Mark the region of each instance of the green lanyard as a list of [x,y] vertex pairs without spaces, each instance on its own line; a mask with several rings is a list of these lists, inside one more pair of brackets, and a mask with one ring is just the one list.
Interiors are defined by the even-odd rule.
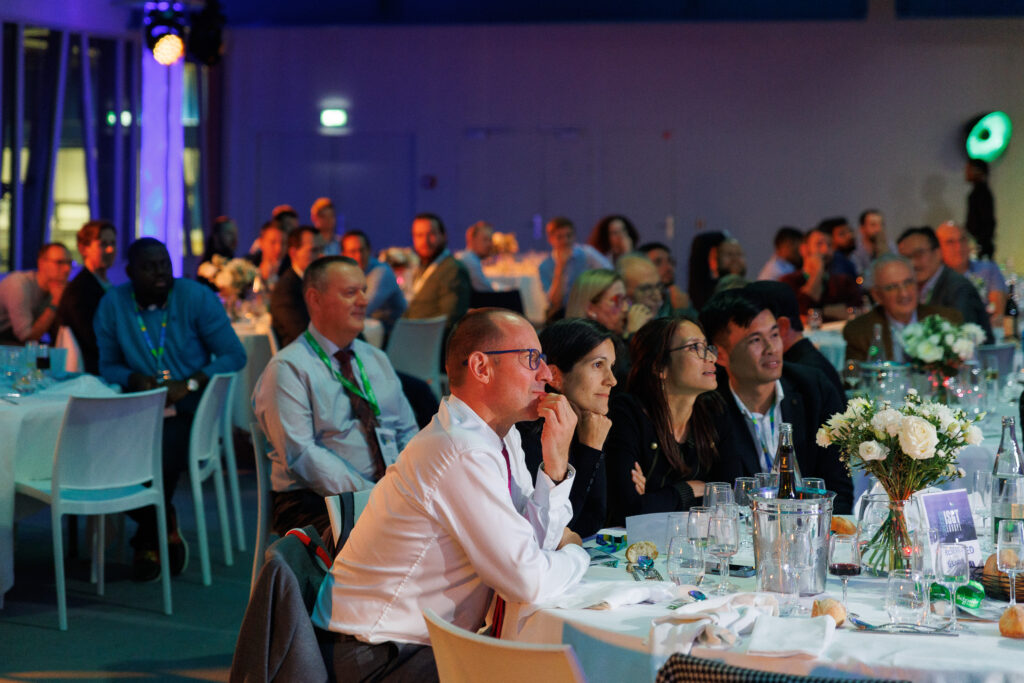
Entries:
[[365,371],[363,364],[357,355],[353,353],[354,358],[359,369],[361,380],[365,389],[365,393],[356,385],[342,375],[332,367],[330,358],[308,330],[304,332],[304,337],[331,373],[342,385],[348,391],[354,395],[367,401],[371,407],[375,416],[379,417],[381,413],[380,408]]
[[132,299],[135,306],[135,311],[136,319],[143,337],[150,353],[153,357],[156,364],[157,376],[161,379],[169,379],[169,372],[163,368],[165,349],[166,332],[169,316],[169,302],[170,294],[168,294],[168,299],[165,303],[163,317],[161,323],[159,342],[159,347],[154,346],[146,325],[141,315],[141,310],[135,298],[134,292],[132,292]]

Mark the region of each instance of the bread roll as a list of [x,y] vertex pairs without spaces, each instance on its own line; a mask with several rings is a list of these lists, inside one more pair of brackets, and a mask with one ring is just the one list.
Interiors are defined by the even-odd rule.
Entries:
[[857,527],[853,522],[841,517],[833,516],[831,519],[831,531],[838,534],[857,534]]
[[836,623],[837,627],[844,623],[846,616],[846,610],[842,603],[837,600],[830,598],[823,599],[814,601],[812,609],[812,617],[824,615],[828,615],[832,616]]
[[639,541],[628,546],[626,550],[626,558],[629,563],[636,564],[640,556],[646,556],[653,560],[658,557],[658,551],[656,545],[650,541]]
[[1005,637],[1020,639],[1024,637],[1024,605],[1018,604],[1007,608],[1002,615],[999,621],[999,627],[1001,635]]

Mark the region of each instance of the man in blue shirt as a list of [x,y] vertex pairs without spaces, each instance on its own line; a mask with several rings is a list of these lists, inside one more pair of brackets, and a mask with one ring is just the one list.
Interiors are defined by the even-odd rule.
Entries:
[[548,296],[548,318],[552,319],[565,307],[573,284],[582,272],[592,269],[612,269],[612,264],[605,256],[589,245],[580,245],[575,243],[575,227],[569,219],[562,217],[557,217],[550,220],[546,227],[547,239],[552,248],[552,253],[539,265],[539,276],[543,287]]
[[457,253],[456,257],[466,268],[474,291],[490,292],[494,290],[494,285],[483,271],[482,260],[491,256],[494,251],[493,239],[494,227],[485,221],[478,221],[469,227],[466,232],[466,249]]
[[[174,278],[168,252],[162,243],[152,238],[140,238],[129,247],[126,271],[130,282],[110,290],[102,299],[94,323],[99,353],[99,369],[104,380],[120,385],[127,392],[143,391],[163,386],[168,389],[163,435],[163,481],[168,512],[168,548],[172,574],[180,574],[187,564],[188,549],[179,532],[171,500],[180,474],[187,468],[191,424],[204,386],[213,374],[240,370],[246,363],[246,354],[218,300],[211,290],[193,281]],[[132,543],[135,549],[133,579],[141,581],[155,580],[160,573],[155,509],[148,507],[129,513],[139,526]]]
[[366,315],[378,320],[384,325],[385,331],[389,333],[396,322],[406,310],[407,304],[404,294],[398,284],[393,269],[387,264],[379,261],[371,256],[371,246],[367,235],[362,230],[348,230],[342,238],[341,255],[355,260],[366,276]]

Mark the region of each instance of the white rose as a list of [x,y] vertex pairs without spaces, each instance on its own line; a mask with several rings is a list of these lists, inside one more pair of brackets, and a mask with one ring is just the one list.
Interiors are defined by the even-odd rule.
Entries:
[[867,441],[859,444],[858,449],[858,454],[861,459],[865,461],[883,460],[888,456],[889,449],[876,441]]
[[932,458],[935,454],[935,450],[938,440],[935,427],[923,418],[915,416],[908,416],[903,418],[898,437],[900,446],[904,453],[910,458],[920,460]]
[[961,333],[969,337],[975,344],[979,344],[983,343],[985,336],[984,330],[978,325],[974,323],[966,323],[961,328]]
[[947,333],[944,337],[944,344],[947,346],[953,346],[956,341],[957,341],[955,337],[952,333]]
[[825,427],[820,427],[816,434],[816,441],[817,445],[824,448],[830,446],[831,442],[828,429]]
[[981,429],[973,425],[968,428],[966,435],[966,442],[970,445],[980,445],[984,439]]
[[871,425],[876,433],[882,433],[891,436],[896,436],[899,431],[903,417],[896,409],[886,408],[875,415],[871,421]]
[[920,342],[915,351],[917,356],[922,362],[927,363],[937,362],[942,359],[943,355],[942,349],[938,344],[933,342],[929,339]]
[[974,343],[968,339],[962,338],[957,340],[951,345],[954,353],[962,360],[967,360],[973,356],[975,347]]

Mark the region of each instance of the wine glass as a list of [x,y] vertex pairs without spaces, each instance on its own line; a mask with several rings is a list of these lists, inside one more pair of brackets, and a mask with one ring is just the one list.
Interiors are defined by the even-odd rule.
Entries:
[[992,499],[992,486],[993,476],[991,471],[986,470],[976,470],[973,474],[971,492],[977,494],[980,499],[980,504],[977,509],[977,521],[976,525],[980,531],[984,532],[987,525]]
[[732,486],[724,482],[709,482],[705,484],[704,505],[713,511],[717,510],[722,506],[731,506],[734,502]]
[[827,490],[825,484],[824,479],[820,478],[804,478],[802,481],[804,490],[809,490],[816,493],[820,492],[824,492]]
[[890,571],[888,576],[885,606],[890,618],[890,624],[905,623],[922,624],[926,615],[927,603],[926,584],[916,571],[903,569],[895,569]]
[[705,563],[704,550],[700,541],[683,535],[678,535],[671,538],[669,545],[668,554],[666,562],[669,579],[677,585],[690,585],[699,586],[705,574]]
[[948,630],[953,631],[964,630],[957,622],[957,613],[958,609],[955,599],[956,589],[968,583],[970,576],[970,568],[968,560],[967,546],[957,543],[939,543],[936,550],[935,573],[936,581],[949,590],[950,600],[951,622]]
[[861,386],[862,378],[860,363],[855,360],[848,360],[843,369],[842,378],[847,388],[848,393],[855,392]]
[[751,497],[756,491],[756,480],[752,477],[738,477],[735,481],[733,492],[734,503],[738,512],[743,533],[741,537],[741,548],[748,549],[752,547],[752,538],[751,527],[753,499]]
[[1016,605],[1015,587],[1016,577],[1019,573],[1024,572],[1024,523],[1019,520],[1003,519],[998,522],[997,537],[997,567],[999,571],[1009,575],[1010,595],[1009,606]]
[[738,520],[734,514],[716,514],[709,519],[708,538],[708,552],[719,559],[720,565],[720,579],[715,594],[724,595],[738,589],[729,580],[729,560],[738,550]]
[[845,608],[847,602],[847,585],[850,576],[856,576],[860,574],[860,551],[859,540],[856,534],[836,534],[831,537],[829,544],[829,573],[842,579],[842,602]]
[[788,605],[787,614],[798,614],[801,610],[799,603],[803,573],[811,568],[813,554],[813,546],[809,529],[805,527],[796,527],[790,532],[783,535],[783,558],[782,569],[786,586],[790,588],[787,592],[787,601]]
[[686,512],[672,512],[668,514],[666,524],[666,537],[670,540],[677,536],[687,536],[687,531],[689,514]]
[[775,492],[778,488],[778,473],[774,472],[759,472],[755,474],[755,486],[760,491],[767,489]]
[[688,517],[687,528],[687,536],[692,539],[706,539],[708,534],[708,527],[711,514],[711,509],[704,506],[695,506],[690,508]]

